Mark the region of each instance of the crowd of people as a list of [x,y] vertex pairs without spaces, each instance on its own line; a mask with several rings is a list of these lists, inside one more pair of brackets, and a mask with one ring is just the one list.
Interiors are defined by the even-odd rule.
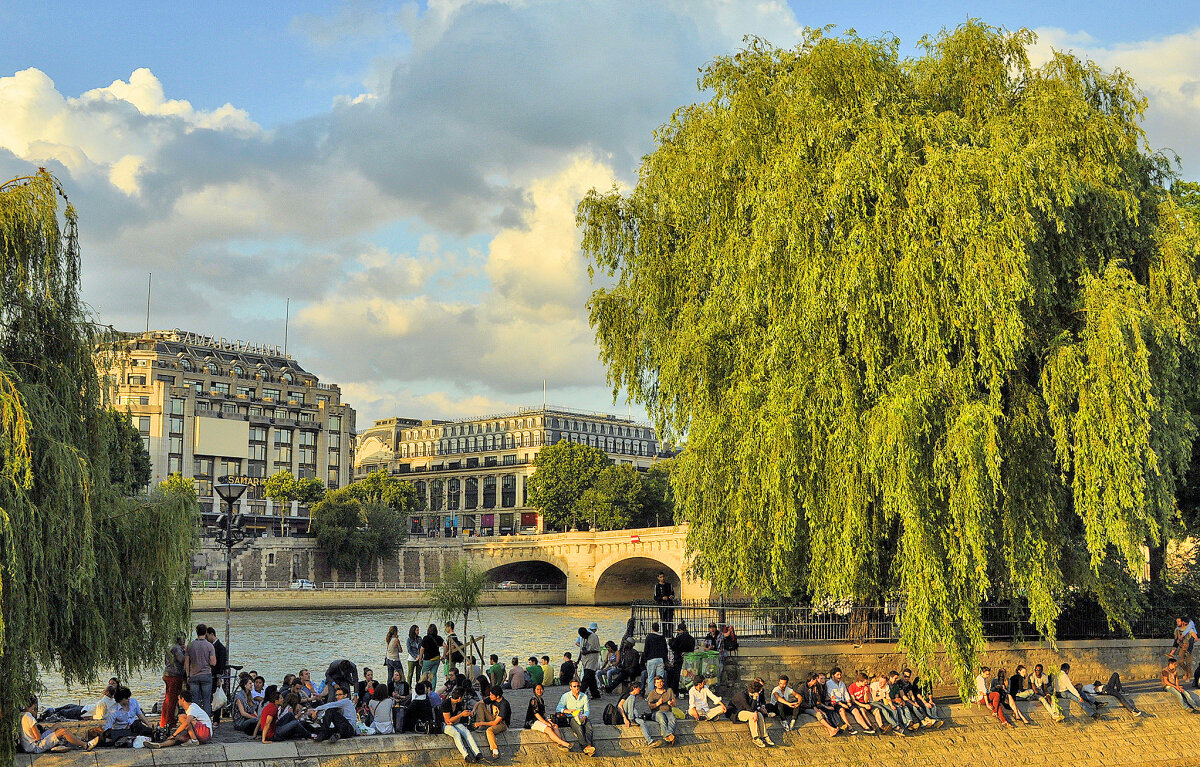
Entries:
[[[498,735],[512,726],[511,690],[531,691],[522,724],[562,749],[596,754],[592,722],[638,729],[647,748],[673,745],[677,721],[689,718],[706,722],[720,718],[747,725],[751,742],[760,749],[775,746],[766,723],[774,718],[785,733],[812,719],[829,735],[904,735],[941,728],[946,722],[929,684],[922,684],[911,669],[847,674],[840,668],[811,673],[796,682],[782,673],[773,686],[759,677],[721,696],[713,688],[713,679],[681,662],[698,648],[716,651],[722,660],[738,649],[734,630],[712,624],[698,643],[683,623],[653,624],[638,646],[631,637],[601,644],[596,623],[578,629],[574,648],[552,666],[550,656],[513,657],[506,663],[493,653],[484,661],[458,639],[453,623],[429,625],[423,635],[415,624],[404,639],[395,625],[387,632],[383,675],[344,659],[333,661],[318,680],[305,668],[272,685],[252,670],[235,676],[232,697],[213,708],[214,679],[218,690],[228,662],[210,627],[198,625],[195,640],[186,645],[179,639],[166,653],[165,691],[157,724],[149,719],[128,689],[112,678],[102,698],[93,706],[65,706],[39,714],[36,697],[21,716],[21,747],[30,753],[134,745],[156,748],[209,742],[221,710],[227,708],[234,729],[264,743],[296,739],[332,742],[368,734],[444,734],[468,763],[499,757]],[[1098,717],[1109,696],[1135,716],[1143,715],[1124,690],[1119,674],[1076,687],[1065,663],[1052,675],[1039,663],[1031,671],[1019,664],[1012,673],[983,667],[976,678],[974,703],[988,708],[1004,727],[1035,724],[1018,703],[1039,703],[1054,722],[1070,716],[1073,703],[1087,716]],[[1161,679],[1162,687],[1193,713],[1200,713],[1200,699],[1180,685],[1180,656],[1189,660],[1195,629],[1182,621]],[[38,720],[56,721],[67,718],[98,720],[83,739],[65,728],[42,730]],[[617,697],[599,713],[591,709],[605,692]],[[562,686],[566,691],[547,697],[547,689]]]

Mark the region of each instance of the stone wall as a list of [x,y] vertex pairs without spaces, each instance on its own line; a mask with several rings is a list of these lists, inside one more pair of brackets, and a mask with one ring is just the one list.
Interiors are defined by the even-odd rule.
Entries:
[[[1005,729],[981,707],[958,704],[940,707],[948,726],[902,738],[891,736],[829,737],[813,722],[787,735],[772,721],[769,733],[781,747],[768,750],[753,749],[743,724],[680,722],[676,744],[668,748],[645,749],[636,729],[595,726],[597,758],[560,751],[539,734],[517,728],[499,737],[502,765],[571,764],[575,765],[618,764],[630,767],[674,767],[696,765],[869,765],[873,767],[939,767],[953,764],[974,767],[1063,767],[1191,767],[1199,763],[1200,717],[1189,716],[1164,692],[1134,693],[1134,702],[1149,715],[1137,719],[1112,705],[1102,719],[1071,719],[1061,725],[1049,721],[1037,705],[1029,709],[1038,728]],[[148,767],[188,764],[230,767],[393,767],[404,765],[459,767],[463,762],[447,736],[364,736],[330,744],[290,742],[263,745],[253,741],[159,750],[103,750],[16,757],[16,767],[99,767],[144,765]]]
[[[981,656],[981,664],[1013,673],[1017,664],[1025,664],[1031,671],[1036,663],[1042,663],[1048,671],[1056,671],[1064,661],[1072,666],[1071,677],[1078,683],[1099,679],[1106,680],[1113,671],[1119,672],[1123,679],[1157,678],[1171,644],[1170,640],[1083,640],[1058,642],[1056,650],[1041,642],[990,642]],[[772,684],[780,673],[786,673],[793,680],[805,677],[812,671],[828,671],[836,665],[849,675],[858,671],[876,672],[901,669],[911,664],[895,644],[832,644],[760,645],[743,641],[738,655],[727,668],[726,678],[746,680],[760,677]],[[943,654],[939,654],[939,669],[944,680],[953,679],[952,674]]]
[[[415,607],[428,607],[429,602],[426,591],[324,590],[264,590],[240,589],[233,592],[232,611],[348,609],[373,609]],[[561,605],[565,603],[566,591],[497,590],[484,592],[480,599],[480,606],[513,605]],[[223,588],[193,593],[192,609],[196,611],[224,610],[225,594]]]

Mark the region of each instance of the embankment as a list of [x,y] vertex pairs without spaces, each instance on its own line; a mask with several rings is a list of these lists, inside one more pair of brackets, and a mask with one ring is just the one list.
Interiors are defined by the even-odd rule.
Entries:
[[[1111,705],[1101,719],[1073,719],[1061,724],[1052,723],[1037,706],[1028,709],[1039,727],[1005,729],[986,711],[976,706],[958,704],[941,707],[949,722],[943,729],[901,737],[888,736],[826,737],[815,722],[787,735],[772,721],[769,733],[781,747],[762,751],[751,746],[744,724],[680,722],[675,746],[650,750],[643,746],[637,729],[596,725],[597,758],[561,752],[538,733],[519,729],[500,735],[501,765],[616,764],[631,767],[677,767],[681,765],[869,765],[873,767],[937,767],[966,764],[972,767],[1059,767],[1069,765],[1104,767],[1192,767],[1200,762],[1200,716],[1189,716],[1164,692],[1134,694],[1135,703],[1149,715],[1137,718]],[[447,736],[362,736],[331,745],[307,742],[215,744],[159,750],[104,750],[17,757],[16,767],[107,767],[111,765],[144,765],[152,767],[186,764],[232,767],[392,767],[403,765],[460,766],[463,762]]]
[[[426,591],[420,591],[339,589],[335,590],[266,590],[238,589],[233,592],[231,609],[235,611],[347,609],[426,607],[429,603]],[[499,590],[484,592],[479,603],[484,606],[511,605],[560,605],[565,603],[566,591]],[[225,605],[225,592],[221,590],[193,591],[193,611],[223,610]]]

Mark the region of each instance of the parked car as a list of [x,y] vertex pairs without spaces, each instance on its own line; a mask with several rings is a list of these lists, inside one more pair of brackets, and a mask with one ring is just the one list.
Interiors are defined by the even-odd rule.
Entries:
[[290,588],[294,590],[312,590],[316,588],[312,581],[305,579],[299,579],[294,581],[293,581]]
[[497,584],[497,588],[503,590],[510,590],[519,588],[519,584],[511,580],[507,580]]

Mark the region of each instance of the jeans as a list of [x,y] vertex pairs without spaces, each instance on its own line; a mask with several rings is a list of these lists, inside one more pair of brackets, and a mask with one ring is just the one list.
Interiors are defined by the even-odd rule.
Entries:
[[640,729],[646,744],[649,745],[654,742],[654,739],[649,725],[647,721],[642,719],[639,719],[635,722]]
[[415,660],[406,661],[407,667],[406,680],[408,683],[410,690],[419,679],[419,675],[418,670],[420,666],[420,662]]
[[882,701],[878,700],[871,703],[872,708],[879,712],[884,722],[894,728],[899,726],[899,721],[895,710]]
[[676,720],[674,714],[669,711],[660,710],[653,713],[653,721],[657,722],[661,730],[661,733],[664,738],[674,734]]
[[188,679],[188,683],[189,689],[193,697],[193,702],[200,706],[205,712],[211,716],[211,701],[213,690],[213,680],[211,676],[206,676],[202,677],[192,677]]
[[802,707],[798,706],[794,708],[776,700],[775,705],[775,711],[778,718],[786,727],[794,727],[802,711]]
[[1083,711],[1089,715],[1094,714],[1094,709],[1085,702],[1077,695],[1069,691],[1063,691],[1056,694],[1057,698],[1062,701],[1061,705],[1066,715],[1070,715],[1070,702],[1073,700],[1078,703]]
[[430,682],[436,687],[436,682],[439,660],[434,659],[432,660],[426,660],[421,662],[421,677],[430,676]]
[[665,679],[664,660],[660,658],[654,658],[646,662],[646,677],[647,689],[653,689],[653,679],[659,675]]
[[273,740],[280,741],[307,737],[308,733],[303,723],[300,720],[292,719],[287,722],[276,727]]
[[591,723],[587,719],[582,722],[576,717],[572,716],[570,722],[570,727],[580,744],[585,747],[590,746],[594,746],[593,741],[593,732]]
[[1185,707],[1189,709],[1200,707],[1200,702],[1195,701],[1193,695],[1184,690],[1168,687],[1167,690]]
[[1118,672],[1114,672],[1111,676],[1108,682],[1103,688],[1103,694],[1116,698],[1121,705],[1132,713],[1140,713],[1129,697],[1124,692]]
[[328,737],[329,731],[332,730],[336,731],[341,738],[347,738],[355,736],[357,733],[356,729],[340,711],[331,709],[326,711],[320,722],[319,732],[322,737]]
[[444,725],[443,732],[451,737],[457,749],[464,758],[469,756],[478,757],[480,753],[478,748],[468,728],[460,722],[452,725]]

